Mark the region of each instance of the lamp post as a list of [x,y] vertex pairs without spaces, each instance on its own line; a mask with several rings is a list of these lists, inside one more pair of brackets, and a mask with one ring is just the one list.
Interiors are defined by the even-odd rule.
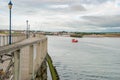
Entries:
[[28,20],[26,20],[26,26],[27,24],[26,31],[26,38],[28,38],[28,29],[29,25],[28,24]]
[[30,36],[30,23],[28,28],[29,38]]
[[9,21],[9,44],[11,44],[11,13],[12,5],[13,5],[11,1],[8,3],[9,11],[9,18],[10,16]]

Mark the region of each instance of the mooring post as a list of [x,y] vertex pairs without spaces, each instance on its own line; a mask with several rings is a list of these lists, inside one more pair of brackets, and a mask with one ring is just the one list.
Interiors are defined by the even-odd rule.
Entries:
[[16,50],[14,53],[14,80],[20,80],[20,50]]

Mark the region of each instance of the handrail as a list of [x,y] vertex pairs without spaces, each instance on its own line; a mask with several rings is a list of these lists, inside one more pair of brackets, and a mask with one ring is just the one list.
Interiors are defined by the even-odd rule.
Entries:
[[40,41],[42,41],[46,39],[47,41],[47,38],[46,37],[42,38],[34,38],[36,37],[32,38],[33,40],[28,41],[30,42],[25,42],[29,39],[27,39],[21,42],[14,44],[6,46],[1,47],[0,50],[0,55],[4,55],[4,54],[12,51],[12,52],[23,47],[28,46],[26,45],[31,45]]
[[[9,45],[9,35],[7,34],[0,34],[0,47],[3,46]],[[10,37],[12,37],[12,41],[10,42],[15,43],[21,41],[27,38],[26,37],[26,36],[22,34],[16,35],[15,34]]]

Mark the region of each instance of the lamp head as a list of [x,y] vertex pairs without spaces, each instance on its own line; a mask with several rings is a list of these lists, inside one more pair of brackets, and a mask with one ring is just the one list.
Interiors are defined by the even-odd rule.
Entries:
[[12,4],[11,0],[8,4],[9,9],[11,9],[13,4]]
[[28,23],[28,20],[25,21]]

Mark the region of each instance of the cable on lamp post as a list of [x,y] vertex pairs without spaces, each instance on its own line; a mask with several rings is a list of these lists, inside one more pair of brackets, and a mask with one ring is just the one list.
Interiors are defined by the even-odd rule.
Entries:
[[9,11],[9,44],[13,43],[12,42],[11,35],[11,13],[12,5],[13,5],[11,1],[8,3]]

